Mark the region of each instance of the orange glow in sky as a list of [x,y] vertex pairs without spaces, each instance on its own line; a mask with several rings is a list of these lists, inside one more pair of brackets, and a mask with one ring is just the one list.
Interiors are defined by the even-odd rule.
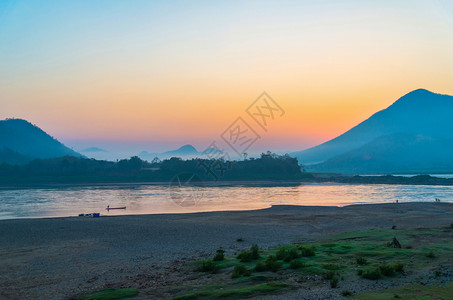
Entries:
[[78,147],[75,141],[88,141],[95,146],[97,140],[148,144],[165,148],[190,143],[202,148],[214,139],[265,90],[285,109],[286,115],[272,123],[257,147],[283,151],[301,150],[339,135],[412,90],[423,88],[439,93],[453,94],[453,5],[448,1],[350,1],[341,4],[336,1],[195,1],[191,2],[135,1],[133,6],[120,1],[29,2],[1,1],[0,10],[0,118],[16,117],[26,119],[73,147]]

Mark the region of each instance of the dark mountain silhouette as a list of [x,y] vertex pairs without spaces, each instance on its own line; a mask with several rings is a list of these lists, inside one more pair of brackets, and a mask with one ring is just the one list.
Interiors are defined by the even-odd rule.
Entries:
[[22,164],[36,158],[53,158],[65,156],[70,156],[81,157],[81,155],[67,147],[52,137],[36,126],[22,119],[8,119],[0,121],[0,163],[4,162],[12,164]]
[[146,151],[141,152],[138,156],[143,159],[150,161],[156,157],[160,159],[164,159],[174,157],[179,157],[187,159],[201,157],[203,157],[205,152],[210,153],[211,155],[219,151],[213,148],[210,148],[202,152],[197,151],[197,150],[194,146],[190,145],[184,145],[178,149],[161,153],[150,153]]
[[[409,93],[398,100],[386,109],[379,112],[340,136],[327,142],[312,148],[291,154],[308,166],[308,170],[346,172],[398,172],[403,170],[416,169],[416,165],[425,170],[434,170],[440,166],[430,158],[435,156],[443,158],[445,169],[449,160],[448,150],[453,136],[453,122],[451,121],[453,113],[453,96],[436,94],[423,89],[419,89]],[[423,165],[418,165],[422,163],[420,159],[424,160]],[[408,167],[403,167],[403,161]],[[405,158],[404,151],[408,154]],[[402,143],[403,139],[407,144]],[[412,145],[410,149],[408,145]]]
[[442,139],[423,135],[419,135],[408,133],[397,133],[379,137],[368,143],[363,146],[332,158],[320,164],[312,165],[308,167],[310,171],[332,172],[339,173],[362,174],[374,173],[379,174],[402,174],[407,173],[411,174],[440,173],[449,172],[453,171],[453,140]]

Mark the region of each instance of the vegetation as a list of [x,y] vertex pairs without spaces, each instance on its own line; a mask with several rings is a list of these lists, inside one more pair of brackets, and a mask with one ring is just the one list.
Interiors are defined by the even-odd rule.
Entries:
[[236,265],[233,270],[231,278],[237,278],[243,276],[250,276],[251,274],[251,273],[247,268],[245,265]]
[[136,289],[129,288],[119,289],[107,288],[109,289],[104,289],[96,291],[85,293],[80,296],[81,297],[75,297],[82,300],[109,300],[122,299],[134,297],[138,295],[139,291]]
[[218,249],[216,252],[216,254],[213,259],[213,261],[223,261],[224,259],[224,255],[225,251],[221,249]]
[[[299,179],[303,176],[297,160],[286,155],[280,156],[268,152],[259,158],[240,161],[226,161],[222,159],[215,160],[203,159],[195,159],[185,160],[175,157],[161,161],[157,160],[150,163],[135,157],[114,162],[68,156],[51,159],[36,159],[24,165],[18,165],[0,164],[0,183],[23,183],[60,182],[64,183],[71,182],[101,182],[146,181],[171,181],[177,174],[196,174],[198,179],[204,181],[209,181],[221,179],[230,180],[289,179]],[[221,174],[216,171],[223,169]]]
[[175,300],[198,299],[206,298],[207,299],[223,298],[224,299],[241,299],[246,298],[252,296],[262,295],[266,295],[274,293],[279,292],[288,288],[288,284],[273,282],[256,285],[246,287],[233,289],[218,290],[201,291],[189,293],[184,295],[173,298]]
[[343,290],[341,294],[342,296],[347,297],[352,295],[353,293],[351,291],[347,290]]
[[203,272],[217,273],[218,272],[220,268],[219,267],[214,261],[210,260],[203,260],[196,263],[196,271]]
[[334,278],[330,279],[330,287],[333,288],[337,288],[338,286],[339,279],[336,277],[332,277]]
[[412,285],[406,286],[387,289],[374,292],[356,294],[354,298],[361,300],[372,300],[395,299],[418,299],[422,300],[427,299],[451,299],[451,295],[453,295],[453,282],[448,283],[450,284],[438,286],[428,285]]
[[[407,276],[414,276],[400,282],[417,281],[417,272],[431,272],[439,277],[443,275],[438,268],[449,262],[453,252],[453,240],[451,240],[451,228],[439,229],[422,229],[404,230],[400,229],[376,230],[345,234],[331,237],[328,241],[317,243],[289,244],[280,246],[273,249],[261,249],[256,245],[234,257],[226,255],[222,261],[204,261],[198,262],[202,267],[198,271],[219,273],[211,279],[224,281],[225,275],[234,279],[226,282],[221,292],[218,288],[207,291],[206,287],[199,287],[184,296],[194,298],[210,298],[223,297],[223,292],[234,294],[233,298],[247,297],[261,293],[263,285],[256,285],[257,281],[279,284],[279,289],[273,292],[278,292],[298,287],[298,278],[304,278],[308,276],[332,288],[339,288],[340,282],[357,281],[358,277],[370,280],[390,280],[398,281]],[[402,245],[414,245],[410,248],[393,248],[386,245],[396,236]],[[344,291],[340,294],[346,297],[351,295],[351,291]],[[426,256],[431,252],[435,253],[435,259]],[[247,296],[237,294],[245,289]],[[403,296],[405,295],[400,291],[394,293]],[[368,299],[361,296],[358,299]]]

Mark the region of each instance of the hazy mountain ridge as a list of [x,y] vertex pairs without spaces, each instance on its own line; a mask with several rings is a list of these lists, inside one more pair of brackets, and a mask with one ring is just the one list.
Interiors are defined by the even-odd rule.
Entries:
[[150,153],[146,151],[142,151],[138,156],[145,160],[151,161],[156,157],[160,159],[164,159],[174,157],[178,157],[186,159],[197,158],[203,158],[206,152],[211,154],[219,152],[219,151],[213,148],[208,149],[200,153],[194,146],[188,144],[181,147],[176,150],[167,151],[162,153]]
[[36,158],[53,158],[67,156],[82,157],[82,155],[67,147],[57,140],[49,135],[38,127],[25,120],[19,119],[8,119],[0,121],[0,163],[3,162],[17,164],[25,163]]
[[[302,163],[306,164],[308,170],[332,172],[361,173],[406,172],[423,170],[427,172],[440,169],[453,171],[449,152],[442,149],[450,149],[453,138],[453,124],[451,120],[453,113],[453,96],[436,94],[426,90],[420,89],[407,94],[385,109],[376,113],[369,118],[345,133],[327,142],[304,151],[293,153]],[[422,137],[426,140],[420,141],[414,136]],[[394,151],[405,148],[401,153]],[[407,144],[400,144],[403,139]],[[395,136],[399,136],[402,140],[398,140]],[[437,157],[436,162],[431,158]],[[420,159],[425,160],[422,165]],[[405,165],[401,165],[404,160]]]

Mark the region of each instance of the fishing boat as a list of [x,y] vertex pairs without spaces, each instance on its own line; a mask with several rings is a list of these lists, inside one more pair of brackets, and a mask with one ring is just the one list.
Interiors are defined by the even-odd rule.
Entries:
[[106,209],[107,210],[113,210],[126,209],[126,206],[122,207],[111,207],[108,205]]

